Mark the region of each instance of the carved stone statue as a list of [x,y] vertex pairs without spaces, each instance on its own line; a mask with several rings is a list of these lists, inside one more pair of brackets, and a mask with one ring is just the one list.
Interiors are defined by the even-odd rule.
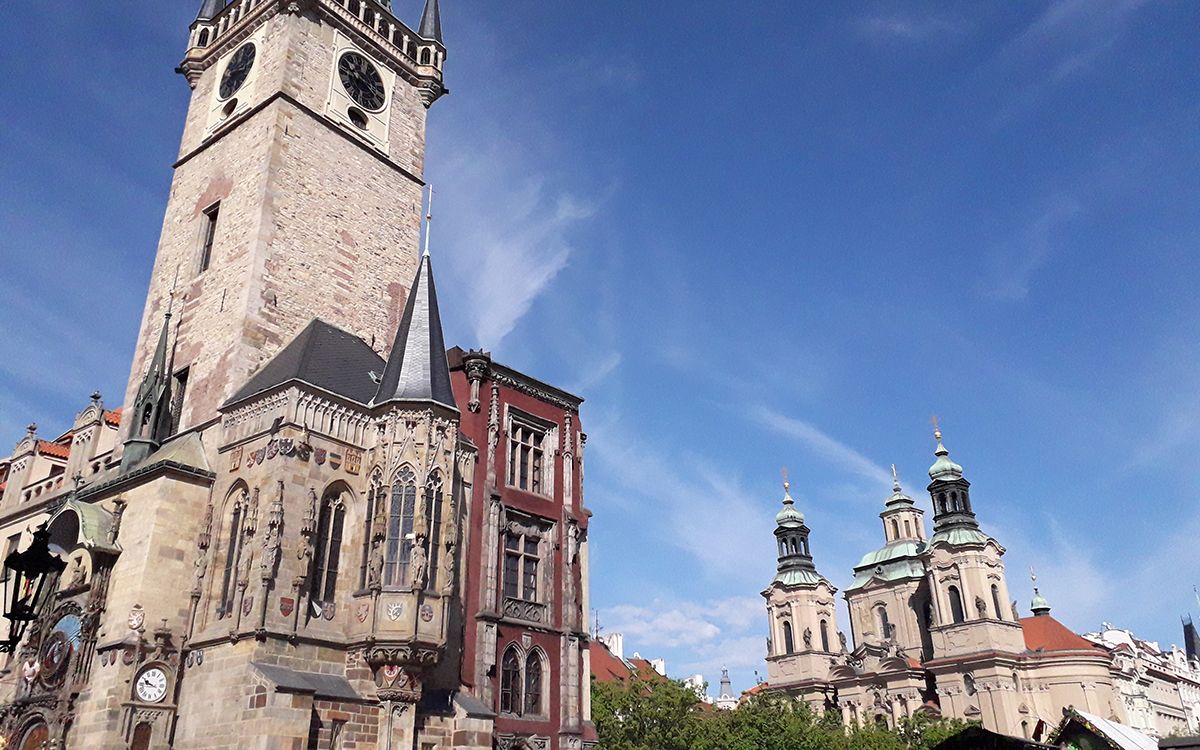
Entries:
[[198,593],[202,591],[202,584],[207,572],[208,562],[208,550],[204,549],[197,557],[194,563],[194,586],[193,591]]
[[455,582],[457,555],[456,546],[453,541],[448,540],[445,545],[444,565],[446,573],[442,588],[443,593],[448,594],[453,593]]
[[982,598],[977,596],[975,599],[975,606],[979,615],[981,618],[986,617],[987,613],[986,603]]
[[803,633],[802,637],[804,645],[806,649],[811,649],[812,645],[812,638],[813,634],[811,628],[806,627]]
[[427,581],[428,565],[428,558],[424,538],[418,537],[412,549],[410,559],[411,581],[411,587],[414,591],[423,589]]
[[845,633],[842,631],[838,631],[838,636],[840,647],[840,651],[843,653],[847,652],[847,639]]
[[384,562],[383,557],[383,543],[377,540],[372,543],[368,566],[368,588],[372,590],[379,590],[382,586],[382,574]]
[[70,589],[77,589],[82,587],[86,581],[86,571],[85,571],[82,557],[76,559],[72,575],[68,587]]

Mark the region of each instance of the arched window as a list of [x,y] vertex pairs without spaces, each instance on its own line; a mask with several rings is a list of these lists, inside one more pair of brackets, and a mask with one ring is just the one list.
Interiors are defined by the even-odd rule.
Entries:
[[501,674],[500,709],[501,713],[518,714],[521,707],[521,698],[520,691],[521,687],[520,660],[515,644],[505,652],[502,663]]
[[826,620],[822,619],[819,624],[819,629],[822,651],[826,652],[830,652],[830,645],[828,628],[828,624]]
[[953,510],[957,512],[961,510],[958,493],[953,491],[951,494],[951,505]]
[[322,603],[331,603],[335,599],[345,512],[341,490],[327,491],[321,502],[314,550],[311,562],[309,597],[311,602]]
[[139,722],[135,727],[130,748],[133,750],[149,750],[152,736],[152,727],[150,723],[146,722]]
[[896,519],[892,519],[891,522],[892,536],[893,540],[899,538],[900,535],[898,523]]
[[233,612],[235,594],[237,586],[237,571],[243,551],[243,529],[246,521],[245,516],[248,509],[248,492],[244,485],[233,489],[228,534],[226,538],[225,562],[223,570],[221,595],[217,610],[218,618],[224,618]]
[[412,467],[405,466],[400,470],[392,487],[388,516],[384,565],[384,585],[399,587],[407,585],[410,579],[409,574],[416,495],[416,477]]
[[946,502],[946,495],[944,492],[938,494],[938,498],[937,503],[939,512],[944,513],[948,510]]
[[788,621],[784,621],[783,627],[785,654],[792,654],[794,651],[794,642],[792,624]]
[[881,636],[886,639],[891,637],[891,626],[886,608],[883,604],[877,607],[877,613],[880,629]]
[[905,537],[913,535],[912,534],[910,525],[910,521],[906,519],[904,522]]
[[785,543],[782,539],[779,542],[779,556],[781,557],[786,556],[787,552]]
[[431,64],[431,53],[429,48],[423,48],[420,53],[420,64],[425,65]]
[[803,552],[806,556],[810,554],[808,541],[806,537],[802,540],[803,548]]
[[543,664],[538,652],[530,653],[526,661],[524,685],[525,690],[524,703],[524,714],[529,715],[540,715],[544,713],[542,706],[543,694]]
[[991,587],[991,591],[993,603],[997,619],[1003,620],[1005,619],[1000,599],[998,586],[994,583]]
[[368,583],[368,571],[373,541],[375,515],[379,504],[384,502],[385,494],[380,476],[376,473],[372,477],[370,486],[367,494],[364,512],[362,554],[360,569],[360,588],[366,588]]
[[949,595],[953,623],[961,623],[965,621],[964,607],[961,595],[958,588],[951,585],[948,589],[948,597]]
[[435,471],[430,474],[425,487],[425,519],[429,529],[428,548],[428,561],[427,590],[436,590],[436,583],[441,544],[442,502],[443,481],[439,472]]
[[210,34],[209,29],[206,28],[201,31],[198,42],[198,46],[203,47],[207,46],[209,41]]

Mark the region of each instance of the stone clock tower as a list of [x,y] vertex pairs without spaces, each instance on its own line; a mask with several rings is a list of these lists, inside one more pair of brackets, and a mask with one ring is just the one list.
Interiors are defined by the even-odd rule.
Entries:
[[398,20],[386,3],[344,0],[205,0],[189,34],[189,46],[179,69],[193,89],[125,400],[131,407],[163,326],[165,306],[173,298],[170,432],[211,421],[236,388],[316,316],[358,334],[385,356],[417,267],[427,107],[443,94],[442,71],[446,56],[436,0],[429,0],[417,31]]

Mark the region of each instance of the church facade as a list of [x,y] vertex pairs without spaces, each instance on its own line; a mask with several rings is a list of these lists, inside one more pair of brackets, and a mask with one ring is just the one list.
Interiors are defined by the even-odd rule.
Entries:
[[42,524],[67,570],[52,580],[34,621],[0,677],[0,733],[14,748],[288,748],[578,750],[595,745],[588,693],[588,511],[584,503],[582,399],[476,352],[445,348],[432,260],[420,251],[426,110],[443,94],[445,51],[438,0],[428,0],[416,28],[404,24],[385,0],[203,0],[180,70],[193,90],[123,408],[107,409],[95,393],[66,434],[42,440],[33,424],[11,457],[0,462],[0,537],[22,549]]
[[764,592],[769,619],[768,687],[807,702],[816,712],[837,711],[845,723],[883,722],[893,727],[906,718],[922,714],[977,720],[990,730],[1028,739],[1057,724],[1067,706],[1123,722],[1123,708],[1108,652],[1070,631],[1050,615],[1050,606],[1034,588],[1033,617],[1022,617],[1010,596],[1001,543],[982,530],[976,518],[971,486],[936,432],[937,444],[928,489],[934,511],[932,536],[927,536],[923,512],[896,481],[880,515],[884,530],[884,546],[863,556],[844,595],[849,614],[849,638],[838,627],[834,585],[818,572],[809,544],[810,530],[785,486],[783,506],[777,517],[778,573]]

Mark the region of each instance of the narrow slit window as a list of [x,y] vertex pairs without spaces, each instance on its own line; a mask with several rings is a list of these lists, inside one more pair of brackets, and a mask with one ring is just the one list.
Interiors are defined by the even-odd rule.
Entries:
[[201,251],[199,262],[199,273],[207,270],[211,263],[216,230],[219,214],[220,205],[218,202],[203,212],[204,220]]

